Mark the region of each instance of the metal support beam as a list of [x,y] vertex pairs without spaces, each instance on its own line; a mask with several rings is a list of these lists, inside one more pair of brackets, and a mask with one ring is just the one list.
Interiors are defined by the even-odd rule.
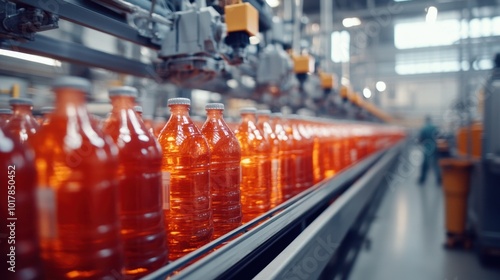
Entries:
[[149,78],[156,79],[156,73],[153,66],[137,61],[91,49],[80,44],[59,41],[45,36],[37,36],[36,40],[24,43],[20,43],[16,41],[5,41],[0,43],[0,47],[6,49],[44,56],[67,62],[101,68],[120,73]]
[[138,31],[133,28],[126,23],[125,17],[91,1],[73,0],[53,0],[49,1],[29,0],[15,0],[14,2],[20,3],[39,8],[48,12],[56,14],[61,18],[74,23],[109,34],[117,37],[137,44],[156,49],[160,49],[160,46],[152,43],[149,39],[139,35]]
[[330,73],[332,72],[332,67],[331,52],[332,48],[331,35],[333,31],[333,1],[329,0],[321,0],[321,6],[320,10],[321,14],[321,21],[320,25],[322,46],[323,48],[323,58],[321,62],[323,71]]
[[293,31],[293,35],[292,48],[295,54],[300,54],[301,48],[300,50],[301,29],[302,13],[303,15],[302,9],[303,11],[303,0],[293,0],[294,4],[293,5],[294,16],[293,20],[294,26]]

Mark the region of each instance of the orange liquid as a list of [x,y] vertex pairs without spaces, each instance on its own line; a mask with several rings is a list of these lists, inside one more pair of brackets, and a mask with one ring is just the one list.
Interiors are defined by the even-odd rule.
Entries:
[[38,199],[40,239],[46,279],[62,279],[66,278],[81,279],[85,278],[100,279],[113,279],[121,276],[123,264],[118,211],[118,193],[116,171],[118,150],[110,138],[95,128],[86,109],[84,92],[68,88],[58,88],[56,92],[56,107],[49,124],[43,127],[30,141],[35,151],[38,176]]
[[[2,193],[0,196],[2,203],[0,203],[0,218],[5,224],[1,227],[2,240],[0,247],[2,267],[2,279],[24,280],[25,279],[42,279],[42,273],[40,255],[37,232],[35,199],[35,189],[36,175],[32,151],[25,146],[16,138],[0,129],[0,165],[4,173]],[[7,254],[12,254],[10,246],[15,246],[15,272],[8,271],[10,258]],[[14,223],[15,228],[6,227],[12,223]],[[9,210],[12,210],[14,215],[9,215]],[[15,239],[7,239],[11,236],[15,236]],[[17,220],[7,220],[10,218],[17,218]],[[4,278],[6,274],[8,277]]]
[[202,133],[206,139],[210,147],[211,154],[210,171],[210,183],[212,203],[214,229],[213,240],[225,234],[241,225],[242,217],[240,183],[240,172],[241,148],[234,134],[225,123],[222,116],[222,110],[207,110],[207,119],[202,128]]
[[240,144],[242,151],[241,166],[242,170],[241,191],[243,218],[243,222],[247,222],[257,217],[266,212],[270,209],[270,202],[272,181],[271,170],[271,149],[270,145],[263,136],[256,126],[255,121],[255,114],[243,114],[242,121],[236,132],[236,136]]
[[282,194],[280,185],[278,179],[280,158],[279,155],[279,141],[275,133],[272,125],[271,120],[269,115],[259,115],[257,121],[257,126],[259,130],[263,132],[263,136],[269,143],[271,147],[271,174],[272,178],[271,201],[271,208],[279,205],[282,201]]
[[302,121],[298,120],[293,120],[293,127],[299,132],[302,139],[300,142],[301,149],[303,149],[304,157],[303,165],[304,171],[304,181],[305,179],[304,189],[308,189],[313,185],[314,181],[313,155],[314,141],[306,127]]
[[13,113],[8,122],[5,126],[5,130],[9,131],[13,135],[17,137],[21,142],[25,142],[38,131],[39,125],[37,121],[32,114],[32,106],[23,104],[13,104],[12,107]]
[[306,167],[306,152],[303,144],[303,140],[301,135],[297,128],[292,121],[288,121],[283,123],[284,127],[287,132],[287,136],[293,140],[293,146],[292,157],[295,163],[295,187],[291,195],[294,196],[306,189],[308,185],[306,175],[307,170]]
[[282,118],[276,118],[274,122],[274,131],[277,136],[278,141],[279,153],[279,160],[278,179],[277,177],[279,192],[281,198],[278,197],[278,204],[287,200],[293,196],[295,191],[295,174],[296,170],[294,156],[293,139],[288,136],[282,124]]
[[113,109],[111,114],[104,124],[103,131],[110,135],[119,148],[119,159],[118,172],[121,232],[124,245],[125,260],[125,274],[130,278],[137,278],[145,275],[165,265],[168,260],[165,227],[163,217],[161,179],[161,165],[162,155],[160,145],[149,132],[142,121],[133,109],[133,97],[117,96],[112,98]]
[[189,117],[187,105],[175,105],[171,107],[172,115],[159,136],[158,140],[163,150],[162,168],[164,184],[164,215],[167,228],[167,235],[169,254],[169,259],[174,260],[202,246],[210,241],[214,230],[210,202],[209,171],[210,154],[207,142]]

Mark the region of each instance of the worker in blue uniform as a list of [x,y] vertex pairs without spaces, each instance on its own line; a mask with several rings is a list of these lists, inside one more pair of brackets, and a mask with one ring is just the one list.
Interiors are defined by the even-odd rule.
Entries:
[[422,147],[423,159],[419,181],[419,184],[422,185],[425,183],[427,175],[429,168],[432,168],[435,172],[438,185],[442,184],[441,183],[441,176],[440,169],[438,163],[437,139],[438,133],[438,128],[433,124],[430,116],[427,116],[425,120],[425,124],[420,131],[418,140]]

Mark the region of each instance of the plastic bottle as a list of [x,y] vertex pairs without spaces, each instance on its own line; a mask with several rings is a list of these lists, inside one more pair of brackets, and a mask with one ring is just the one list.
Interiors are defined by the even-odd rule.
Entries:
[[271,170],[271,147],[268,141],[263,137],[262,133],[256,126],[256,108],[245,108],[240,111],[242,120],[235,133],[241,147],[242,151],[241,167],[242,171],[241,190],[243,218],[243,222],[247,222],[270,210],[270,202],[272,181]]
[[0,128],[6,127],[5,126],[10,118],[11,118],[12,114],[12,110],[10,109],[0,109]]
[[22,280],[31,279],[42,279],[42,267],[41,263],[38,239],[36,218],[37,214],[36,209],[36,194],[35,190],[36,176],[33,153],[27,146],[23,145],[17,137],[13,137],[9,132],[0,129],[0,166],[4,173],[2,193],[0,196],[2,203],[0,203],[0,218],[4,224],[0,230],[1,235],[0,250],[2,254],[2,279]]
[[170,260],[174,260],[202,246],[210,241],[214,230],[210,202],[209,170],[210,154],[208,143],[189,117],[190,100],[185,98],[172,98],[167,101],[171,111],[170,118],[158,137],[159,142],[163,151],[162,167],[163,179],[163,206],[167,229],[167,236]]
[[168,260],[165,227],[163,218],[161,165],[162,151],[154,136],[148,132],[144,124],[134,109],[134,99],[137,95],[137,89],[130,87],[117,87],[109,90],[109,94],[113,107],[110,116],[104,123],[103,130],[106,134],[110,135],[119,148],[119,154],[118,173],[121,231],[124,249],[125,274],[127,278],[139,278],[165,265]]
[[203,135],[206,139],[210,148],[211,155],[210,170],[210,182],[214,228],[213,240],[225,234],[241,225],[242,218],[241,205],[240,178],[240,172],[241,148],[234,134],[228,127],[223,118],[224,105],[220,103],[208,103],[205,108],[207,113],[207,120],[203,125],[201,131]]
[[321,124],[317,123],[312,123],[311,125],[312,129],[312,133],[314,141],[313,152],[313,156],[314,178],[314,183],[318,183],[324,179],[324,172],[323,157],[326,155],[322,151],[322,147],[325,145],[326,139],[324,131]]
[[294,156],[293,154],[294,150],[293,144],[293,140],[287,133],[282,125],[283,121],[283,115],[279,113],[272,114],[274,128],[273,129],[277,137],[278,141],[279,158],[278,175],[278,184],[280,199],[279,196],[278,204],[287,200],[293,196],[295,192],[295,174],[296,170]]
[[302,189],[300,191],[307,189],[313,185],[314,179],[313,157],[313,153],[314,141],[312,137],[309,133],[305,126],[303,121],[299,115],[293,115],[291,121],[292,129],[296,132],[300,134],[300,140],[297,142],[299,146],[297,147],[302,150],[303,156],[302,166],[304,182]]
[[273,126],[271,122],[271,110],[259,110],[256,112],[257,116],[257,126],[259,130],[263,132],[263,136],[269,143],[271,147],[271,174],[272,178],[271,201],[271,208],[276,206],[282,202],[282,196],[281,189],[278,182],[279,164],[279,141],[274,131]]
[[13,113],[11,117],[5,127],[5,130],[9,131],[13,135],[21,140],[21,142],[25,142],[38,131],[39,127],[38,123],[32,114],[32,108],[33,104],[31,100],[26,98],[10,98],[9,103],[12,107]]
[[105,136],[90,120],[89,114],[86,108],[85,95],[90,90],[90,84],[87,80],[76,77],[62,77],[54,80],[53,89],[56,95],[56,106],[49,123],[30,139],[30,144],[34,147],[36,168],[38,175],[37,188],[38,216],[41,248],[46,279],[86,278],[97,279],[115,279],[121,277],[123,265],[118,206],[118,187],[116,178],[118,149],[109,136]]
[[167,122],[167,120],[163,117],[156,117],[153,122],[153,131],[154,135],[159,136],[164,128]]
[[295,162],[295,188],[292,194],[293,197],[307,188],[306,167],[306,157],[305,153],[306,153],[302,136],[301,135],[296,126],[292,120],[288,120],[284,118],[283,121],[283,125],[287,134],[293,141],[293,150],[292,154]]

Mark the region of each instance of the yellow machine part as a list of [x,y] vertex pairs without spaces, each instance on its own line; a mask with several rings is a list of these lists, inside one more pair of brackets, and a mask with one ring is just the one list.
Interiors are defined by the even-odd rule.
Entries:
[[393,121],[392,117],[377,107],[371,103],[367,102],[364,102],[364,106],[363,107],[370,113],[374,116],[388,123]]
[[457,151],[459,155],[463,156],[467,156],[468,150],[469,136],[471,140],[471,155],[473,159],[480,159],[482,151],[482,142],[483,126],[481,122],[475,122],[469,127],[462,127],[458,130],[456,135],[457,143]]
[[349,94],[349,90],[347,86],[342,85],[340,89],[339,93],[342,98],[348,98]]
[[335,83],[334,81],[334,77],[332,74],[320,72],[319,75],[321,87],[324,89],[330,89],[334,88]]
[[294,72],[297,74],[305,74],[310,73],[314,71],[314,59],[310,56],[306,54],[307,55],[293,55],[292,57],[294,64]]
[[233,32],[245,31],[251,36],[256,36],[259,32],[259,19],[258,12],[255,7],[248,3],[240,3],[238,4],[227,5],[224,7],[225,13],[225,19],[228,33]]

